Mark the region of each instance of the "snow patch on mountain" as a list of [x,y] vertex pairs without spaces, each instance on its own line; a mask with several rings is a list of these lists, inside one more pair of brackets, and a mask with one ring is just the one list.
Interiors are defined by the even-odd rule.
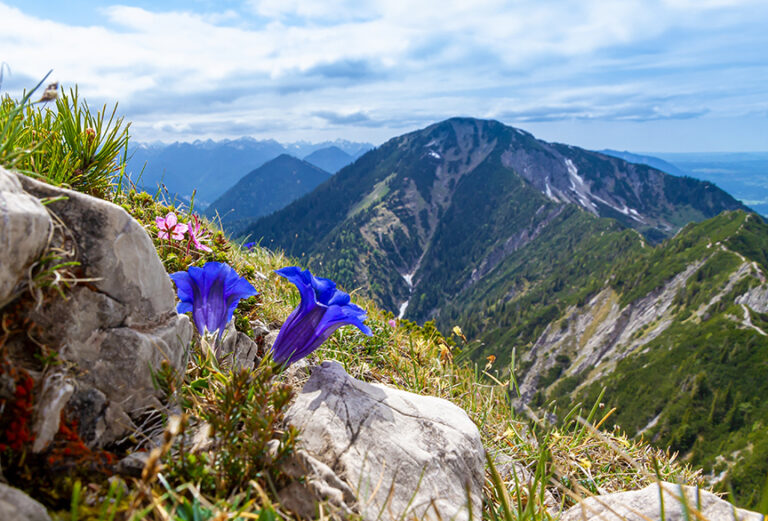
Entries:
[[594,204],[591,199],[592,194],[588,186],[582,177],[578,174],[578,170],[571,159],[566,158],[564,161],[567,169],[571,185],[571,189],[575,194],[582,206],[594,214],[599,215],[598,209]]

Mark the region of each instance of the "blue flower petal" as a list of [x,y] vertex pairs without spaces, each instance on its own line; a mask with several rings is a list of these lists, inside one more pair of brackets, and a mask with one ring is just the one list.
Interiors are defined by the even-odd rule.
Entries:
[[191,302],[183,302],[183,301],[178,304],[176,309],[177,313],[181,314],[193,311],[193,306]]
[[194,292],[192,286],[192,282],[191,278],[187,272],[177,272],[169,275],[176,285],[178,297],[183,302],[187,301],[190,302],[194,299]]
[[363,323],[367,312],[358,306],[350,303],[350,296],[337,288],[335,283],[331,280],[313,276],[309,271],[294,267],[288,267],[275,271],[296,285],[301,294],[302,302],[290,315],[281,329],[273,346],[273,356],[276,362],[288,365],[308,355],[324,342],[342,325],[354,325],[367,335],[372,335],[370,328]]
[[329,305],[330,300],[333,298],[337,291],[335,282],[328,279],[312,276],[312,285],[319,302],[325,305]]
[[279,275],[285,278],[296,286],[299,291],[301,299],[300,308],[306,311],[312,305],[318,302],[312,284],[312,276],[308,269],[303,271],[298,267],[286,267],[274,271]]
[[190,267],[187,272],[178,272],[171,275],[177,287],[177,294],[181,301],[177,308],[178,313],[191,311],[195,325],[199,332],[207,330],[211,332],[218,331],[220,337],[227,323],[231,320],[234,310],[241,299],[250,296],[257,295],[256,291],[247,280],[238,276],[234,269],[225,263],[209,262],[203,267]]

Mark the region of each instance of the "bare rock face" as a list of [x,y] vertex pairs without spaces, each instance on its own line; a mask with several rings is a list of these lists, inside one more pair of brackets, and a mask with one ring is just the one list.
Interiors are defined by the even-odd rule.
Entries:
[[0,518],[4,521],[51,521],[46,509],[39,503],[21,491],[7,485],[0,483]]
[[48,208],[59,217],[75,237],[78,259],[86,277],[97,279],[93,283],[96,290],[130,310],[125,320],[128,326],[142,324],[156,320],[159,315],[165,314],[174,307],[175,299],[171,282],[158,257],[152,242],[140,224],[121,208],[109,202],[77,192],[52,186],[18,174],[24,190],[29,194],[39,198],[64,196],[66,199],[49,204]]
[[[11,186],[24,191],[15,197],[32,199],[38,202],[27,204],[32,209],[43,198],[52,198],[47,207],[67,241],[71,260],[77,261],[77,276],[88,281],[74,286],[66,298],[51,298],[29,312],[30,317],[43,333],[46,343],[55,349],[63,370],[48,371],[36,378],[40,393],[36,400],[33,422],[35,438],[33,450],[44,451],[58,430],[58,419],[63,411],[78,424],[81,438],[92,448],[100,448],[132,431],[136,419],[160,405],[152,374],[166,364],[175,371],[182,371],[193,330],[189,318],[175,312],[175,297],[171,282],[146,231],[123,209],[109,202],[80,193],[48,185],[24,176],[0,170],[0,186]],[[36,245],[29,255],[40,255],[39,244],[48,242],[50,222],[27,226],[28,242]],[[0,288],[17,285],[16,280],[0,269]],[[13,213],[3,219],[19,222],[22,218]],[[2,227],[3,241],[7,231]]]
[[[285,419],[302,431],[300,446],[310,456],[331,469],[339,477],[336,481],[323,478],[321,487],[316,482],[314,488],[323,490],[322,497],[343,500],[349,508],[347,488],[353,491],[356,501],[355,508],[365,520],[424,519],[445,519],[464,520],[480,518],[484,477],[484,451],[478,429],[462,409],[442,399],[418,395],[376,384],[364,383],[349,376],[338,362],[326,362],[314,369],[298,398],[288,411]],[[294,498],[298,491],[290,490]]]
[[[581,504],[573,506],[563,514],[560,521],[647,521],[652,520],[683,521],[689,519],[705,519],[709,521],[763,521],[764,515],[754,512],[737,508],[710,492],[698,490],[694,487],[662,482],[653,484],[641,490],[609,494],[587,498]],[[663,516],[661,509],[660,491],[663,491]]]
[[29,265],[39,257],[47,243],[52,223],[47,211],[37,198],[30,196],[24,192],[17,177],[0,167],[0,308],[13,298],[15,289],[20,279],[24,277]]

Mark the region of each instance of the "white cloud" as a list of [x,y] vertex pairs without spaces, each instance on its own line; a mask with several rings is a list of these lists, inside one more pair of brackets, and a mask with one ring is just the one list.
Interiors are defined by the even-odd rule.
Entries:
[[307,129],[311,132],[339,131],[338,123],[348,121],[352,133],[380,122],[382,138],[398,126],[450,115],[545,114],[548,110],[556,117],[631,118],[659,118],[707,112],[725,116],[766,110],[768,65],[761,49],[767,48],[768,7],[756,0],[622,0],[618,1],[454,0],[329,0],[323,3],[294,0],[252,0],[244,10],[205,14],[193,12],[165,12],[118,5],[103,8],[103,25],[82,27],[41,19],[0,3],[0,57],[20,76],[38,78],[54,67],[54,77],[71,86],[76,83],[88,100],[119,100],[122,106],[135,111],[134,128],[140,137],[159,138],[165,129],[191,136],[208,121],[223,129],[227,120],[259,128]]

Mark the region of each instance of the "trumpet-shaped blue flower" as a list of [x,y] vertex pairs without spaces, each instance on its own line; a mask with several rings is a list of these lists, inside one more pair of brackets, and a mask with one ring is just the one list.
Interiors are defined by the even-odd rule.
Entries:
[[239,276],[235,270],[225,263],[209,262],[202,267],[191,267],[186,271],[173,273],[170,276],[177,286],[177,295],[181,302],[177,306],[177,313],[192,312],[193,321],[201,334],[205,331],[213,332],[218,330],[218,339],[231,319],[235,309],[241,299],[256,295],[258,291],[244,278]]
[[335,283],[328,279],[313,276],[309,270],[302,270],[297,267],[286,267],[275,271],[280,275],[296,285],[300,293],[301,303],[290,315],[280,330],[273,346],[273,357],[276,362],[288,365],[308,355],[330,337],[336,329],[344,325],[354,325],[366,335],[372,335],[371,329],[363,323],[367,315],[365,310],[350,302],[350,296],[337,288]]

